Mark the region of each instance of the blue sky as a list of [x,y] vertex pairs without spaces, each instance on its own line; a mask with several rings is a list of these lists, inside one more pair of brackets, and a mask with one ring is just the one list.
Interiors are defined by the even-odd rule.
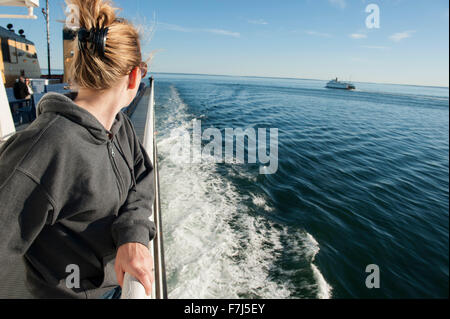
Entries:
[[[116,0],[115,4],[123,9],[121,15],[148,30],[155,26],[151,39],[149,31],[145,32],[143,51],[147,54],[155,53],[150,69],[156,72],[194,73],[328,79],[336,76],[357,81],[449,86],[449,4],[447,0],[285,0],[281,1],[251,0]],[[0,19],[0,24],[13,23],[16,30],[22,28],[29,39],[36,43],[41,67],[47,68],[45,25],[40,9],[36,9],[37,20]],[[65,20],[63,0],[50,0],[51,12],[51,39],[53,68],[62,68],[62,23],[56,20]],[[368,13],[364,10],[369,3],[377,4],[380,9],[380,28],[367,29],[365,22]],[[24,13],[26,9],[1,7],[4,13]],[[39,3],[44,7],[44,0]]]

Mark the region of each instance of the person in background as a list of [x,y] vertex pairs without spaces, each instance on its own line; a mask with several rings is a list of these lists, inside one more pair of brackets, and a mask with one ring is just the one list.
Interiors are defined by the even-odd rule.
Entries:
[[30,126],[9,138],[0,149],[0,261],[3,276],[13,272],[16,265],[8,261],[23,257],[26,268],[26,285],[35,298],[119,298],[126,272],[141,282],[147,294],[151,294],[153,278],[153,261],[148,246],[155,235],[155,225],[150,219],[154,197],[154,173],[153,166],[130,121],[120,110],[131,103],[147,70],[147,65],[142,59],[138,30],[129,22],[116,16],[117,9],[107,0],[67,0],[66,4],[79,7],[79,30],[73,44],[74,57],[68,75],[79,90],[73,100],[62,94],[51,92],[42,97],[37,107],[37,118]]
[[29,96],[28,88],[25,82],[25,78],[22,76],[20,76],[13,86],[14,97],[18,100],[22,100]]
[[32,88],[30,79],[28,78],[26,78],[25,83],[27,87],[28,91],[28,96],[24,98],[26,99],[30,99],[34,93]]
[[24,76],[21,75],[14,85],[13,88],[14,97],[18,100],[26,100],[24,101],[18,102],[14,104],[12,111],[14,113],[20,118],[19,123],[21,124],[25,122],[23,115],[27,118],[26,122],[30,122],[34,117],[35,112],[31,112],[28,108],[31,104],[32,101],[30,92]]
[[30,109],[28,116],[31,122],[32,121],[36,118],[36,111],[33,94],[34,94],[34,92],[31,84],[31,80],[28,78],[26,78],[25,83],[27,87],[28,91],[28,95],[25,99],[27,100],[27,105]]

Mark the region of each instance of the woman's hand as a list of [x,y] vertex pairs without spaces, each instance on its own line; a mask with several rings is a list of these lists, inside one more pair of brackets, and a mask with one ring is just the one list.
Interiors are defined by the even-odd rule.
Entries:
[[127,272],[141,282],[145,289],[147,295],[150,296],[152,289],[152,284],[154,280],[153,271],[153,260],[148,248],[142,244],[138,243],[127,243],[122,245],[118,248],[115,263],[115,271],[119,285],[123,288],[124,273]]

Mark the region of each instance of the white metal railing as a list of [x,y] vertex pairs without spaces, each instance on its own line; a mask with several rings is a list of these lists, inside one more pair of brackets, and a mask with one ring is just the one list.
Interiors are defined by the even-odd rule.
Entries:
[[[6,90],[3,83],[2,79],[0,78],[0,143],[8,138],[16,132],[15,127],[10,108],[9,101],[7,97]],[[0,72],[0,76],[1,78],[1,70]]]
[[155,134],[154,98],[154,81],[152,77],[150,79],[150,93],[145,130],[144,135],[143,144],[149,156],[152,160],[154,168],[155,199],[153,205],[153,213],[150,219],[155,223],[156,229],[156,237],[150,242],[149,249],[153,256],[154,270],[154,280],[152,288],[152,295],[147,297],[143,286],[137,279],[126,273],[124,279],[121,299],[167,299],[167,293],[164,258],[162,224],[161,219],[159,189],[159,175],[157,159],[157,152]]
[[39,0],[0,0],[0,6],[10,6],[27,7],[28,9],[28,15],[3,14],[0,14],[0,18],[11,18],[32,19],[37,19],[37,16],[33,14],[33,9],[39,7]]

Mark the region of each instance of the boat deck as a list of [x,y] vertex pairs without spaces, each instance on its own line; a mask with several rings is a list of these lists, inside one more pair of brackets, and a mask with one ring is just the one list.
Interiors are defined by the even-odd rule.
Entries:
[[[0,256],[0,260],[9,260],[9,263],[12,263],[16,265],[13,273],[7,273],[0,272],[0,299],[31,299],[33,298],[25,287],[25,272],[24,261],[20,258],[10,259],[12,258],[4,258],[7,256]],[[147,87],[133,114],[132,113],[131,119],[139,138],[142,143],[144,134],[150,95],[150,89]],[[23,129],[27,126],[23,126],[19,129]]]
[[145,130],[149,102],[150,94],[150,89],[151,88],[147,87],[145,92],[142,97],[137,106],[131,117],[132,122],[134,126],[136,133],[142,143]]

